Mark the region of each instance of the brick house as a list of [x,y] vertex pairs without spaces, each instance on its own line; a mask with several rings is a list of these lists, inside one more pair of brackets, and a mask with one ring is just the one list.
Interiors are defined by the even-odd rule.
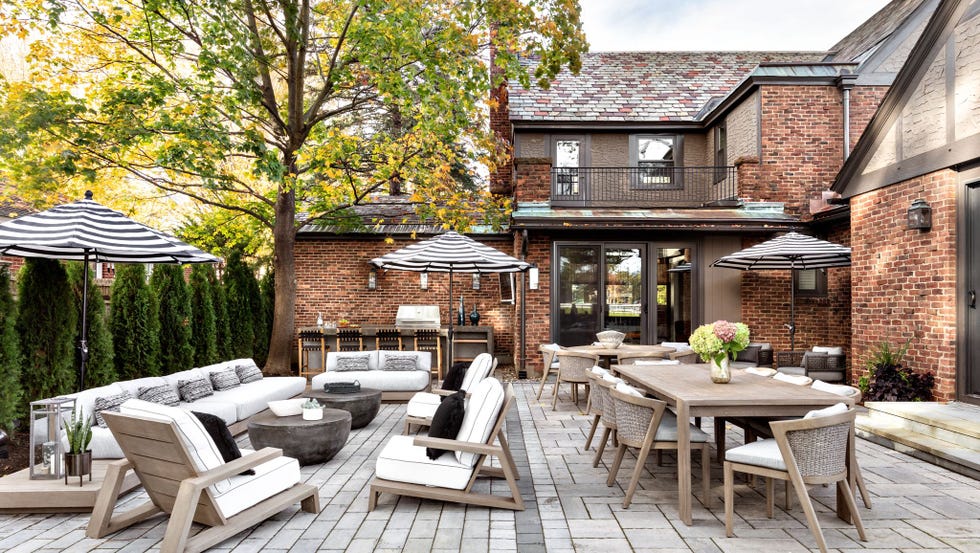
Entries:
[[[478,302],[497,336],[497,355],[512,356],[520,367],[521,303],[526,304],[526,366],[529,377],[541,373],[537,344],[555,341],[567,345],[591,342],[596,331],[619,328],[635,342],[685,341],[694,327],[717,319],[742,320],[752,328],[753,340],[771,342],[776,350],[789,350],[789,272],[744,272],[709,267],[714,259],[793,229],[850,246],[853,234],[866,240],[875,220],[855,220],[856,210],[833,198],[830,189],[850,196],[838,175],[940,3],[936,0],[895,0],[826,52],[623,52],[586,54],[579,75],[561,73],[549,89],[524,89],[514,81],[493,92],[492,129],[512,145],[512,163],[491,176],[491,191],[513,197],[515,208],[507,234],[479,233],[474,237],[536,265],[539,285],[531,290],[518,275],[515,303],[501,303],[498,282],[474,291],[468,284],[453,290],[468,303]],[[375,291],[365,292],[370,258],[405,245],[413,232],[422,237],[439,232],[420,225],[380,225],[358,235],[321,227],[301,230],[297,245],[297,326],[310,325],[320,311],[333,320],[347,313],[359,320],[390,325],[398,303],[435,303],[448,316],[444,275],[429,275],[429,290],[420,290],[417,273],[386,274]],[[842,345],[848,353],[848,366],[859,367],[868,346],[860,324],[852,330],[852,317],[865,317],[852,299],[852,271],[846,268],[797,273],[797,350],[816,345]]]

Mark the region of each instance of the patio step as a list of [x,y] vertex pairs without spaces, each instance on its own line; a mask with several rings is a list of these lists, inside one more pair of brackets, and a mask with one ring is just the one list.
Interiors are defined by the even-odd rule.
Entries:
[[857,417],[857,433],[861,437],[973,478],[980,479],[980,408],[961,403],[944,404],[927,402],[865,402],[868,414]]

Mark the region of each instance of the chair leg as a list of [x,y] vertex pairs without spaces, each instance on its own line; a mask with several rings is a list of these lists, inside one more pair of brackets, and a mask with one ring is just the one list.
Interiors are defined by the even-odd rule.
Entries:
[[724,477],[724,493],[725,519],[726,537],[733,537],[733,517],[734,485],[734,471],[731,462],[725,461],[723,465]]
[[641,449],[638,454],[635,467],[631,479],[626,495],[623,502],[623,507],[628,508],[637,487],[641,475],[644,469],[645,462],[650,450],[650,446],[647,442]]
[[784,510],[790,511],[792,507],[792,494],[790,493],[791,487],[791,482],[787,479],[784,483]]
[[621,444],[617,449],[613,464],[610,469],[607,478],[606,485],[610,486],[614,485],[616,478],[626,451],[627,446],[625,444]]
[[794,476],[792,483],[799,501],[806,517],[807,522],[814,537],[818,547],[822,553],[827,553],[827,548],[820,524],[807,491],[806,487],[802,480],[796,475],[791,474],[791,478]]
[[536,398],[538,400],[540,400],[542,393],[547,382],[548,377],[551,371],[546,367],[543,373],[541,380],[540,386],[539,386]]
[[586,451],[590,449],[592,441],[600,421],[601,416],[597,414],[593,416],[593,420],[584,448]]
[[772,519],[774,511],[774,480],[770,477],[765,477],[766,510],[767,518]]
[[555,389],[554,388],[552,407],[553,412],[556,408],[557,401],[558,397],[558,385],[560,382],[560,373],[556,378]]
[[658,467],[662,467],[663,455],[663,450],[657,449],[659,450],[656,450],[657,455],[656,456],[656,463]]
[[596,454],[593,461],[593,467],[597,467],[601,459],[603,453],[611,431],[610,427],[605,427],[598,446]]
[[872,507],[869,493],[865,484],[862,473],[856,461],[854,463],[855,477],[856,483],[866,508],[871,509]]
[[724,460],[724,454],[726,447],[725,448],[726,420],[722,417],[715,416],[714,419],[714,429],[716,445],[717,461],[721,465]]
[[838,495],[844,498],[852,517],[853,522],[862,541],[867,541],[864,526],[859,514],[854,496],[846,479],[839,480],[837,484],[842,493]]

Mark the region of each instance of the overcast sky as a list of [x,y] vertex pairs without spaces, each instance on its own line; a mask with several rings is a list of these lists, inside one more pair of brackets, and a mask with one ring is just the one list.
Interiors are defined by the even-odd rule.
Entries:
[[581,0],[583,25],[593,51],[637,50],[642,51],[692,50],[826,50],[887,4],[889,0]]

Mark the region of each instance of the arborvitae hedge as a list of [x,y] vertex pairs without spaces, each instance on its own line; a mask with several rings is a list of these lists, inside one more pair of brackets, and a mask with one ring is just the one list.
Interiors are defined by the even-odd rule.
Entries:
[[150,284],[157,302],[160,332],[160,366],[163,374],[168,374],[189,369],[194,366],[194,352],[191,333],[191,302],[182,267],[178,265],[155,265]]
[[17,315],[17,309],[10,290],[10,274],[6,266],[0,265],[0,429],[4,429],[9,433],[13,431],[13,423],[15,419],[24,417],[25,413],[21,411],[22,404],[21,365],[22,361],[18,336],[15,327]]
[[16,331],[20,340],[20,348],[23,355],[22,378],[24,393],[22,404],[23,413],[27,413],[27,403],[77,391],[76,350],[73,341],[77,329],[75,299],[68,281],[68,276],[60,261],[48,259],[27,259],[18,276],[18,291],[19,307],[16,324]]
[[159,333],[159,321],[153,296],[146,282],[146,270],[143,264],[117,264],[115,278],[111,293],[111,302],[110,327],[113,338],[115,366],[119,379],[126,380],[148,376],[158,376],[160,372],[159,352],[160,348]]
[[[88,331],[87,338],[89,350],[89,356],[86,366],[84,388],[92,388],[107,385],[118,380],[114,363],[114,353],[111,333],[109,332],[105,304],[100,289],[95,286],[93,273],[90,269],[88,287]],[[77,322],[74,343],[78,344],[81,337],[81,316],[83,289],[83,264],[76,262],[66,263],[70,282],[75,299],[72,305],[76,310]]]
[[229,255],[223,279],[224,281],[231,341],[230,345],[233,358],[253,358],[255,354],[255,329],[254,329],[256,306],[253,305],[252,296],[255,279],[250,269],[244,262],[240,252],[235,251]]
[[233,358],[232,340],[227,305],[226,293],[224,285],[217,277],[214,271],[211,271],[208,276],[210,283],[210,287],[215,314],[215,318],[217,353],[220,360],[228,360]]
[[196,264],[191,269],[189,286],[191,299],[191,340],[194,352],[194,366],[199,367],[219,362],[217,343],[215,311],[211,286],[211,281],[214,271],[212,265]]
[[247,281],[250,299],[250,303],[252,307],[254,346],[253,347],[253,357],[259,367],[264,366],[268,355],[269,337],[269,328],[266,322],[266,315],[262,292],[259,281],[255,277],[250,267],[250,273],[253,277]]

